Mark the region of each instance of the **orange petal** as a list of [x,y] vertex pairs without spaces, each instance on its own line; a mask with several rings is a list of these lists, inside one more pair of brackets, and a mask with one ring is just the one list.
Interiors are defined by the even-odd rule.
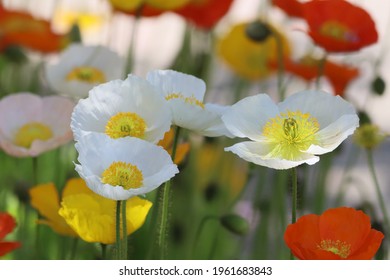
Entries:
[[321,240],[331,240],[335,241],[339,240],[351,245],[351,254],[360,249],[368,236],[371,229],[370,218],[361,211],[346,207],[338,207],[340,208],[327,209],[320,217],[319,226],[320,230]]
[[294,255],[300,259],[314,259],[316,255],[317,246],[320,242],[319,221],[319,216],[314,214],[311,214],[300,217],[296,223],[288,225],[284,235],[284,239],[287,245],[291,250]]
[[372,228],[368,236],[365,240],[360,249],[355,252],[351,255],[349,259],[362,260],[368,260],[372,259],[378,250],[384,237],[383,233],[373,229]]

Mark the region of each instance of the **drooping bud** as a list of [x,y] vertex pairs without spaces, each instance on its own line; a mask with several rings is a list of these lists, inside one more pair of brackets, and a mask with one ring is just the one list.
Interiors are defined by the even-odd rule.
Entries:
[[367,123],[359,127],[356,131],[354,135],[354,139],[356,144],[364,148],[368,149],[372,149],[376,147],[382,142],[383,142],[386,137],[383,133],[380,132],[378,127],[376,125],[370,124]]
[[245,219],[238,215],[234,214],[229,214],[222,216],[220,219],[221,225],[227,229],[228,230],[238,235],[246,235],[249,230],[249,225],[246,219]]

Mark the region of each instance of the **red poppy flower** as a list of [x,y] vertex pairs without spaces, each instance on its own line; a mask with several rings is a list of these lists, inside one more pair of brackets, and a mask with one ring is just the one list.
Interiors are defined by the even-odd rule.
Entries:
[[174,10],[174,12],[182,16],[195,25],[200,28],[209,29],[213,27],[228,11],[233,1],[234,0],[192,0],[190,3],[178,9]]
[[302,3],[296,0],[272,0],[273,5],[279,8],[285,12],[288,15],[292,17],[303,17],[302,4]]
[[295,256],[300,259],[327,260],[358,260],[367,260],[372,259],[379,248],[384,237],[382,233],[371,228],[369,217],[361,211],[345,207],[341,207],[326,210],[321,216],[313,214],[303,216],[295,223],[288,226],[285,233],[284,238],[287,245]]
[[58,51],[65,47],[68,42],[67,36],[55,34],[51,29],[50,22],[43,20],[39,20],[34,18],[29,14],[17,11],[9,11],[3,8],[0,3],[0,51],[10,45],[21,45],[28,48],[45,53]]
[[[358,77],[359,73],[358,68],[348,66],[327,60],[326,59],[324,66],[324,75],[330,82],[333,88],[336,95],[344,95],[345,89],[352,80]],[[300,61],[296,62],[292,61],[286,58],[284,62],[286,71],[290,72],[308,81],[315,79],[318,75],[318,68],[321,61],[310,56],[304,56]]]
[[2,256],[11,251],[17,248],[21,245],[19,242],[10,242],[2,241],[3,238],[13,230],[16,225],[16,223],[13,217],[7,213],[0,213],[0,256]]
[[356,51],[364,47],[377,42],[378,36],[373,19],[365,10],[346,1],[332,0],[325,0],[321,1],[312,1],[302,4],[304,18],[307,22],[309,26],[309,34],[315,43],[329,52],[345,52]]

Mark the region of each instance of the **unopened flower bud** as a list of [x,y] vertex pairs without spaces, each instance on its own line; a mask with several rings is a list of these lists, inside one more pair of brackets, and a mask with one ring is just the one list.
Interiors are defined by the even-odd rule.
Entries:
[[372,149],[376,147],[382,142],[384,141],[385,137],[385,135],[379,131],[379,129],[376,125],[370,124],[366,123],[368,124],[364,124],[357,129],[354,135],[354,139],[356,144],[364,148],[368,149]]
[[377,76],[373,81],[371,84],[371,88],[374,93],[378,95],[382,95],[384,93],[386,85],[384,80],[379,76]]

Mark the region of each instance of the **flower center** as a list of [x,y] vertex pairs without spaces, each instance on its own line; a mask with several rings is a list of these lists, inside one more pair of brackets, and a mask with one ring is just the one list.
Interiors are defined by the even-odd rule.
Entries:
[[308,113],[304,114],[299,111],[282,113],[278,116],[269,120],[265,125],[263,129],[263,136],[265,136],[266,140],[271,146],[271,151],[269,155],[271,157],[277,157],[289,160],[293,160],[297,158],[301,152],[305,151],[313,144],[317,143],[316,133],[319,129],[319,125],[317,119],[313,117]]
[[174,99],[178,99],[178,98],[182,100],[186,103],[198,106],[202,108],[203,109],[205,108],[204,104],[193,96],[189,97],[186,97],[184,96],[180,93],[173,93],[168,95],[164,98],[168,101]]
[[44,141],[49,139],[53,137],[53,134],[51,128],[44,124],[36,122],[32,122],[26,124],[19,128],[14,137],[14,142],[17,146],[21,146],[26,148],[30,148],[32,144],[35,140],[40,140]]
[[129,163],[119,161],[117,162],[113,162],[107,169],[103,171],[102,176],[101,183],[108,184],[114,186],[120,186],[127,190],[141,187],[143,183],[143,176],[142,172],[138,168],[138,167]]
[[110,137],[115,139],[128,136],[133,137],[141,138],[144,136],[146,128],[146,124],[143,118],[141,118],[138,114],[134,113],[127,112],[127,113],[120,112],[110,118],[107,123],[105,129],[105,133]]
[[358,41],[358,36],[353,32],[346,26],[339,23],[340,22],[332,21],[328,21],[324,23],[323,23],[319,29],[319,33],[325,36],[327,36],[339,41],[350,42],[354,42]]
[[351,249],[351,245],[345,242],[338,240],[337,241],[331,240],[322,240],[318,246],[317,244],[318,249],[324,250],[335,254],[345,259],[346,258],[350,255]]
[[106,79],[104,73],[98,69],[94,67],[86,66],[80,66],[74,68],[67,74],[66,79],[68,81],[78,81],[90,83],[102,83],[106,82]]

